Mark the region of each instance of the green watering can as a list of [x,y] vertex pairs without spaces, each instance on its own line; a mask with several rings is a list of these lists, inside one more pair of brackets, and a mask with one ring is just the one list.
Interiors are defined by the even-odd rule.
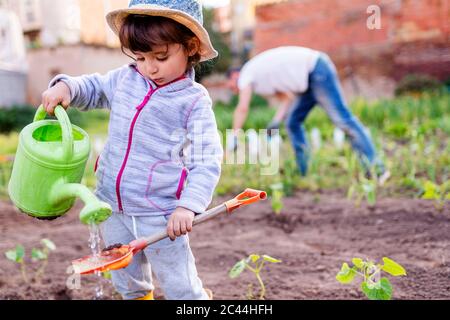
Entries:
[[86,224],[103,222],[110,216],[112,211],[110,205],[101,201],[85,186],[80,184],[90,152],[90,143],[88,134],[82,129],[72,124],[64,108],[58,105],[55,109],[55,114],[58,120],[45,120],[46,114],[44,107],[40,106],[37,111],[33,122],[24,128],[20,133],[18,147],[8,188],[9,195],[14,204],[23,212],[38,219],[53,220],[65,214],[73,205],[78,196],[85,204],[80,213],[80,221]]

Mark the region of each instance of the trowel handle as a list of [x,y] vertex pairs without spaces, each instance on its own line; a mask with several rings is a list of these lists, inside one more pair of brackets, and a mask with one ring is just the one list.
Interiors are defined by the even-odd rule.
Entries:
[[[134,254],[146,248],[147,246],[157,242],[168,237],[167,229],[158,233],[148,237],[140,238],[131,242],[129,245],[133,248],[133,254]],[[202,214],[196,215],[193,221],[193,225],[195,225],[210,219],[218,215],[219,214],[227,212],[227,207],[223,204],[215,208],[209,210]]]
[[[73,140],[72,125],[68,116],[64,108],[59,104],[55,109],[55,114],[61,126],[62,134],[64,158],[68,160],[72,158],[73,154]],[[42,104],[37,110],[33,122],[44,120],[46,118],[47,112]]]
[[[196,215],[193,222],[193,225],[196,225],[211,219],[223,213],[230,213],[234,210],[242,206],[250,204],[256,202],[260,200],[264,200],[267,196],[266,192],[252,189],[246,189],[245,191],[233,199],[224,203],[205,212],[201,214]],[[149,245],[156,242],[168,237],[167,231],[165,230],[159,233],[148,237],[142,238],[132,241],[129,245],[133,248],[133,252],[135,253],[142,250]]]

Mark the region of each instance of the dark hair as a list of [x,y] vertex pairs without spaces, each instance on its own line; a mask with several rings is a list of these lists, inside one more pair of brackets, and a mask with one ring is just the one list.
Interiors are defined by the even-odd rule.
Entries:
[[[193,32],[183,25],[171,19],[158,16],[136,15],[130,15],[126,17],[119,33],[119,40],[120,38],[122,52],[127,55],[124,49],[128,49],[132,52],[151,52],[154,46],[167,45],[175,43],[181,44],[185,50],[189,51],[189,41],[197,36]],[[189,57],[188,62],[188,70],[196,65],[200,62],[201,56],[199,51],[194,55]]]

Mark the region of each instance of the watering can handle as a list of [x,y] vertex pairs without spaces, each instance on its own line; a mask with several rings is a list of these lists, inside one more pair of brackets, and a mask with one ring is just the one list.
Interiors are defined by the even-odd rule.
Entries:
[[[73,139],[72,126],[69,118],[65,110],[62,106],[58,105],[55,109],[55,114],[61,126],[62,133],[63,147],[63,155],[66,160],[72,159],[73,153]],[[42,104],[37,110],[33,122],[44,120],[46,117],[47,113]]]

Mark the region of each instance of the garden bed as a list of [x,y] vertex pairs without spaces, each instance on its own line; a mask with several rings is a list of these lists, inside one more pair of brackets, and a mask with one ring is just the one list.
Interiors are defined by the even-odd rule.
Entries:
[[[239,210],[232,216],[224,216],[195,227],[190,236],[192,247],[200,276],[205,286],[213,290],[216,299],[245,299],[248,283],[257,284],[252,274],[245,271],[238,279],[230,279],[227,273],[236,262],[252,253],[266,254],[282,260],[281,264],[271,264],[261,273],[267,288],[266,299],[366,299],[359,289],[358,284],[342,285],[334,279],[343,262],[350,262],[353,257],[368,258],[378,260],[385,256],[393,259],[405,267],[408,275],[404,277],[391,278],[394,299],[450,299],[450,206],[448,201],[440,212],[432,201],[405,199],[379,199],[374,207],[370,208],[363,204],[358,208],[338,193],[306,193],[298,192],[295,197],[285,198],[283,212],[278,216],[272,213],[269,200]],[[14,209],[10,203],[0,202],[0,230],[2,237],[0,244],[0,299],[93,299],[98,279],[94,276],[86,276],[81,279],[81,289],[72,291],[65,286],[69,276],[66,272],[71,260],[89,254],[88,239],[88,229],[78,221],[79,204],[65,216],[53,221],[40,221],[30,218]],[[58,249],[50,255],[47,271],[40,283],[23,284],[18,267],[6,259],[4,252],[15,247],[19,243],[24,245],[28,253],[43,238],[51,239]],[[105,299],[119,299],[108,280],[103,279]],[[161,298],[163,294],[157,289],[157,296]]]

